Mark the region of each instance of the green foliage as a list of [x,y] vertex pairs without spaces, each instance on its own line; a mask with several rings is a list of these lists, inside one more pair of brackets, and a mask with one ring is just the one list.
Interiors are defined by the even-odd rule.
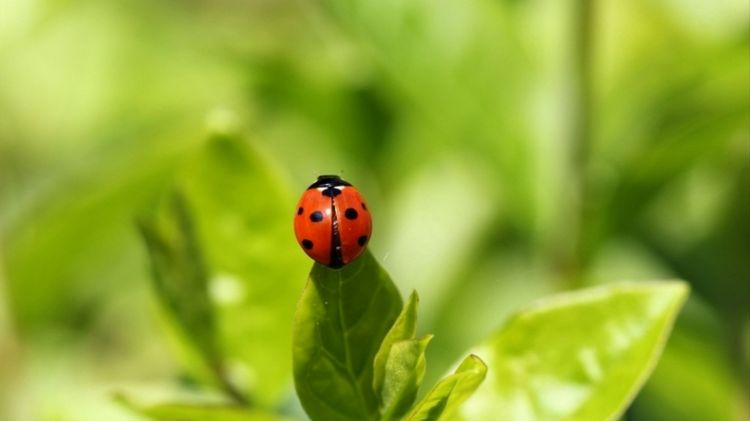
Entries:
[[[295,383],[300,400],[309,417],[314,420],[401,420],[412,407],[426,370],[425,350],[431,339],[432,334],[416,340],[416,326],[418,297],[415,291],[398,314],[402,305],[400,295],[386,273],[368,252],[341,270],[331,269],[316,263],[298,306],[294,334],[294,351]],[[483,365],[477,357],[470,357],[467,366],[440,382],[410,416],[436,420],[440,414],[450,414],[484,378],[484,372],[477,376],[476,366]]]
[[401,296],[387,274],[377,263],[368,251],[361,257],[338,271],[318,264],[314,266],[297,308],[294,326],[294,370],[295,384],[300,401],[312,419],[333,421],[354,419],[375,420],[378,409],[378,398],[373,389],[373,361],[383,339],[398,316],[402,306]]
[[234,405],[208,404],[197,404],[165,403],[149,405],[137,404],[121,395],[115,397],[119,402],[126,407],[151,419],[161,421],[285,421],[285,418],[256,410],[252,410],[245,407]]
[[192,158],[187,161],[177,177],[177,185],[188,200],[195,214],[196,230],[205,251],[206,261],[211,270],[211,286],[217,314],[219,336],[225,358],[246,364],[245,376],[241,381],[249,386],[255,399],[268,404],[277,400],[291,373],[291,361],[278,355],[285,355],[291,346],[291,325],[301,279],[304,275],[306,263],[293,239],[288,213],[279,210],[292,209],[294,200],[270,167],[248,143],[236,137],[219,136],[214,138]]
[[408,300],[406,305],[402,310],[398,317],[387,333],[382,342],[374,360],[373,383],[373,389],[379,394],[382,388],[386,370],[386,366],[392,346],[397,342],[412,339],[416,337],[417,306],[419,299],[416,291],[413,291]]
[[656,365],[670,333],[675,319],[688,294],[685,284],[661,282],[619,285],[571,293],[540,302],[535,306],[520,312],[476,351],[489,365],[489,378],[465,407],[464,415],[468,420],[494,418],[520,420],[537,419],[576,420],[617,419],[631,402]]
[[[291,199],[268,167],[245,142],[234,136],[221,135],[211,139],[183,163],[174,181],[181,193],[171,193],[157,207],[151,216],[143,218],[140,224],[154,270],[155,289],[179,338],[187,338],[187,343],[177,345],[182,348],[193,373],[200,377],[211,376],[209,380],[239,402],[245,402],[248,397],[263,404],[274,403],[291,376],[291,361],[277,358],[291,347],[291,323],[297,292],[301,258],[293,241],[286,216],[276,210],[291,208]],[[238,361],[242,365],[242,378],[229,371],[231,362],[236,367]],[[201,359],[191,358],[190,348],[197,349]],[[238,390],[235,382],[250,390]]]
[[487,373],[487,367],[483,361],[475,355],[470,355],[461,363],[454,373],[439,382],[408,415],[405,419],[411,421],[426,421],[449,420],[462,403],[474,393],[484,380]]
[[214,310],[208,294],[208,276],[200,249],[193,228],[193,224],[183,197],[178,194],[173,194],[166,198],[165,202],[155,214],[142,217],[139,221],[139,227],[150,258],[156,295],[168,313],[174,317],[176,325],[182,328],[181,332],[200,353],[209,365],[218,367],[221,359],[216,336],[216,324]]
[[[129,385],[128,395],[192,406],[218,397],[234,405],[306,419],[294,393],[291,355],[293,314],[310,263],[294,244],[290,220],[295,197],[318,173],[339,173],[362,189],[374,214],[375,229],[370,248],[402,292],[420,291],[420,329],[435,335],[423,355],[427,363],[423,382],[432,387],[478,344],[487,344],[522,303],[555,293],[626,279],[686,279],[692,294],[655,371],[622,418],[629,420],[747,420],[750,416],[749,363],[750,187],[750,4],[746,0],[650,1],[359,0],[214,2],[0,1],[0,419],[128,420],[134,417],[101,393]],[[378,411],[384,411],[384,382],[411,390],[421,368],[416,328],[375,348],[371,381]],[[495,371],[508,368],[481,352],[490,367],[481,394],[495,383]],[[133,227],[138,214],[148,245]],[[226,135],[231,124],[250,136]],[[477,396],[458,410],[471,411]]]
[[383,420],[394,419],[398,419],[410,409],[416,397],[424,376],[426,368],[425,351],[433,335],[428,335],[420,339],[410,339],[397,342],[392,345],[385,368],[385,377],[382,389],[380,393],[382,403],[381,410]]
[[[413,292],[399,316],[395,313],[401,305],[400,296],[387,275],[368,251],[365,256],[339,271],[315,264],[298,306],[294,332],[295,385],[302,404],[312,420],[450,420],[465,400],[470,400],[461,412],[468,420],[500,418],[507,419],[615,419],[629,405],[655,367],[680,309],[687,296],[687,289],[683,283],[671,282],[617,285],[568,294],[544,301],[519,313],[463,362],[454,373],[443,379],[417,404],[412,407],[426,369],[425,350],[433,335],[415,339],[418,296]],[[480,387],[488,372],[491,380]]]

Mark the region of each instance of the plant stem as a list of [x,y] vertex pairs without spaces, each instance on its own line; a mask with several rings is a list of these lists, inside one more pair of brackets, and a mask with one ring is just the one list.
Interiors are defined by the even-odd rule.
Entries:
[[241,406],[248,407],[252,406],[252,404],[249,400],[230,380],[224,368],[220,363],[213,364],[213,369],[216,377],[220,384],[221,388],[232,401]]

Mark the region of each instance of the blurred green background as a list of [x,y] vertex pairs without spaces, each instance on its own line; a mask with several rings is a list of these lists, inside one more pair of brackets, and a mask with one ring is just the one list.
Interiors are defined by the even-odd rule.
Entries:
[[[253,288],[252,272],[279,285],[262,293],[280,298],[265,307],[240,306],[234,309],[251,320],[280,325],[279,337],[263,344],[222,345],[238,356],[230,365],[241,386],[288,414],[299,414],[290,379],[283,373],[290,359],[286,326],[311,264],[293,242],[293,200],[320,173],[338,173],[361,189],[374,213],[373,251],[405,294],[415,287],[422,297],[420,330],[437,334],[428,353],[428,385],[517,308],[543,294],[620,280],[683,278],[693,290],[659,366],[625,417],[629,420],[747,420],[750,330],[750,4],[745,0],[564,0],[312,0],[182,1],[0,0],[0,420],[137,420],[110,397],[118,391],[146,399],[210,394],[164,321],[151,284],[147,255],[133,220],[178,179],[195,209],[212,272],[210,297],[230,302],[238,284]],[[196,164],[216,133],[239,137],[251,156],[234,166]],[[284,360],[276,374],[246,364],[265,352]],[[233,231],[230,216],[251,212],[255,222]],[[212,223],[232,233],[212,239]],[[211,167],[227,170],[213,185]],[[257,229],[265,235],[238,248]],[[264,392],[266,382],[276,382],[279,393]]]

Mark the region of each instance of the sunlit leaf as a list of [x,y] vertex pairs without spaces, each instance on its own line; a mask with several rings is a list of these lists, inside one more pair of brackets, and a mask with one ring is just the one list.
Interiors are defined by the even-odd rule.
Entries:
[[[406,417],[406,421],[429,421],[448,420],[462,404],[472,395],[484,380],[487,372],[487,367],[481,359],[474,355],[469,355],[460,365],[453,374],[441,380],[419,403]],[[485,419],[496,419],[493,415]]]
[[466,419],[553,420],[615,420],[630,403],[655,366],[671,330],[675,318],[688,294],[687,285],[677,282],[662,282],[616,285],[566,294],[540,303],[519,313],[485,344],[476,351],[490,366],[489,378],[461,410]]
[[378,399],[373,390],[373,361],[383,339],[397,317],[402,307],[401,296],[388,276],[368,251],[361,257],[338,271],[315,263],[298,305],[294,326],[294,341],[293,352],[295,385],[300,400],[310,418],[315,421],[374,420],[378,415]]
[[423,338],[405,340],[394,343],[391,348],[385,368],[385,376],[381,393],[382,403],[382,420],[398,419],[408,411],[416,398],[420,386],[424,377],[426,367],[425,350],[433,335],[428,335]]
[[416,332],[417,306],[419,299],[416,291],[413,291],[399,316],[384,338],[376,355],[374,361],[373,388],[376,394],[380,394],[382,388],[386,370],[386,363],[393,344],[398,341],[415,338]]
[[275,402],[291,381],[291,360],[283,357],[289,353],[294,309],[308,261],[295,242],[292,229],[293,201],[292,195],[271,166],[249,143],[235,135],[222,135],[211,138],[203,149],[184,165],[176,185],[183,192],[195,216],[196,232],[203,250],[210,277],[208,290],[216,311],[218,336],[223,355],[232,371],[230,375],[239,385],[246,387],[255,400],[267,404]]

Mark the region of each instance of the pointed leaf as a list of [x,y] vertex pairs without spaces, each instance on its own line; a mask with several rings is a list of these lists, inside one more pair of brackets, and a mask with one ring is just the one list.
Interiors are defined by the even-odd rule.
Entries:
[[298,306],[294,324],[293,345],[293,357],[295,386],[302,405],[312,420],[334,421],[341,420],[374,420],[378,418],[378,400],[372,388],[373,374],[373,359],[385,335],[396,319],[402,307],[401,297],[392,281],[367,250],[360,258],[338,270],[315,264]]
[[677,314],[688,294],[686,285],[679,282],[662,282],[615,285],[566,294],[553,298],[521,312],[476,352],[491,366],[489,379],[460,411],[467,419],[556,420],[613,420],[620,416],[653,370],[668,337]]
[[142,216],[139,220],[139,227],[147,248],[153,274],[153,283],[157,297],[182,329],[182,336],[186,337],[211,366],[219,360],[215,334],[216,327],[214,311],[208,296],[207,275],[202,256],[194,233],[192,221],[184,199],[178,194],[172,194],[158,210],[151,214]]
[[424,353],[427,346],[432,339],[432,335],[428,335],[420,339],[412,339],[396,342],[392,346],[385,369],[385,377],[381,396],[383,420],[400,419],[411,407],[414,401],[425,374],[426,362]]
[[[452,415],[466,399],[470,397],[483,381],[487,372],[487,367],[481,359],[474,355],[469,355],[460,365],[453,374],[441,380],[420,402],[404,420],[411,421],[434,421],[451,419]],[[485,419],[503,419],[490,417]]]
[[209,293],[215,307],[218,333],[222,354],[231,369],[230,378],[261,404],[273,404],[285,393],[292,372],[291,360],[283,357],[291,348],[291,330],[295,306],[303,278],[309,267],[309,261],[299,249],[292,234],[290,213],[294,208],[293,198],[270,165],[246,140],[234,135],[216,135],[193,158],[185,163],[177,180],[179,188],[183,191],[195,218],[196,234],[205,253],[206,266],[209,271]]
[[381,345],[375,357],[374,364],[373,388],[379,397],[382,389],[385,372],[385,367],[391,347],[395,342],[407,339],[413,339],[416,334],[417,307],[419,299],[416,291],[412,291],[407,303],[404,307],[398,318],[388,332]]

